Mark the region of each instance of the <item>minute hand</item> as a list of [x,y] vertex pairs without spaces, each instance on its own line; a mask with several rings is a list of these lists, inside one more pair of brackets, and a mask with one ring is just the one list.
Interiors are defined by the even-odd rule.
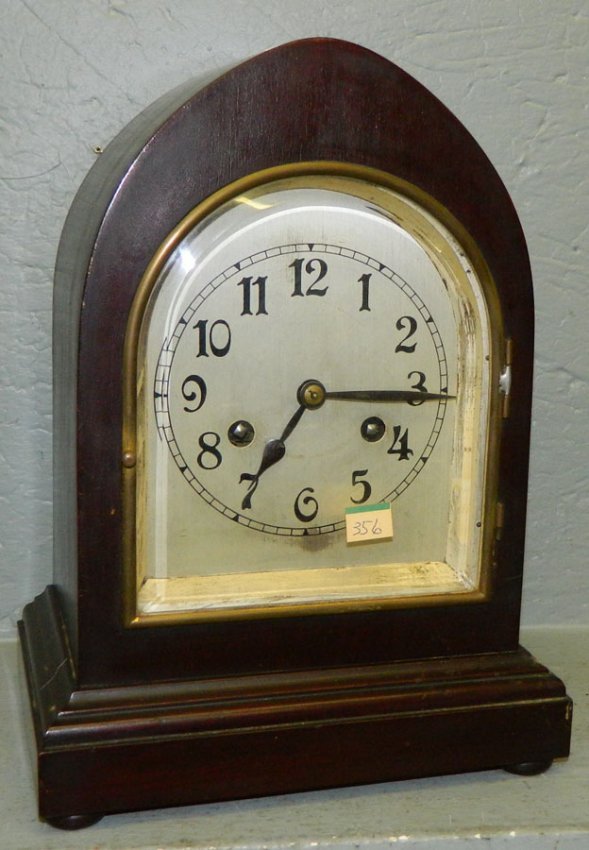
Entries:
[[324,399],[377,402],[393,402],[437,400],[455,398],[445,393],[436,393],[424,392],[417,390],[359,390],[329,391],[325,390]]

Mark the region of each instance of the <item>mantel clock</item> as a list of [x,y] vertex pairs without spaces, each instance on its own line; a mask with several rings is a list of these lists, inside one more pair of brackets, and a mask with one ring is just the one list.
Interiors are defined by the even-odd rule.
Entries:
[[202,90],[182,89],[161,100],[130,125],[100,157],[74,200],[59,247],[55,284],[55,583],[24,610],[21,636],[37,739],[40,816],[67,829],[90,823],[106,813],[499,767],[537,772],[568,752],[571,705],[561,682],[518,645],[532,381],[533,309],[529,263],[520,224],[504,186],[476,142],[440,102],[398,67],[361,47],[335,40],[313,39],[280,46],[237,67]]

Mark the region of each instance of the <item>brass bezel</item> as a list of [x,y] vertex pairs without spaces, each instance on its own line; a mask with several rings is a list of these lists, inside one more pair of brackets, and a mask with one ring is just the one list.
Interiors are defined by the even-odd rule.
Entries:
[[[504,401],[499,392],[499,377],[506,364],[506,344],[503,319],[496,287],[488,266],[472,237],[448,210],[427,193],[405,180],[371,167],[339,162],[318,161],[286,164],[256,172],[227,185],[204,200],[189,212],[162,242],[146,269],[138,286],[128,319],[123,358],[122,476],[123,484],[123,607],[125,626],[169,625],[177,623],[296,616],[358,610],[473,603],[487,600],[492,587],[492,565],[497,523],[497,462]],[[346,178],[397,192],[436,218],[452,235],[463,248],[479,279],[489,316],[489,337],[491,356],[488,438],[485,461],[485,484],[480,579],[478,588],[459,592],[351,600],[334,600],[263,608],[259,605],[248,608],[199,611],[178,611],[144,615],[137,612],[137,575],[135,551],[136,521],[136,504],[137,412],[136,397],[138,348],[142,321],[152,290],[170,254],[196,225],[229,201],[253,189],[297,177]]]

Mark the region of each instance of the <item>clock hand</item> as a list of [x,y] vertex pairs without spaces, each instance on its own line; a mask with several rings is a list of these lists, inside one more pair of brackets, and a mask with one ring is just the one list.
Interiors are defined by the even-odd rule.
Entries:
[[238,482],[249,481],[250,483],[247,492],[242,502],[241,509],[247,509],[251,508],[251,498],[257,487],[260,477],[265,471],[283,458],[286,451],[285,441],[290,435],[300,420],[306,409],[305,405],[301,403],[285,427],[281,435],[278,439],[271,439],[265,444],[259,468],[255,474],[247,473],[242,473]]
[[448,399],[455,398],[445,393],[433,393],[413,389],[403,390],[354,390],[328,391],[321,382],[314,380],[307,380],[300,386],[298,393],[298,398],[305,407],[318,408],[327,400],[383,402],[404,402]]
[[417,400],[421,401],[455,398],[445,393],[438,394],[413,390],[361,390],[327,391],[321,382],[314,380],[309,380],[300,385],[297,395],[300,404],[284,429],[280,437],[272,439],[266,442],[259,467],[256,473],[242,473],[238,483],[249,480],[250,484],[241,505],[242,509],[250,509],[252,497],[264,472],[283,458],[286,452],[285,442],[297,425],[306,409],[315,409],[321,406],[325,400],[343,400],[379,402],[400,402]]
[[304,412],[307,407],[305,404],[301,403],[287,424],[280,437],[280,441],[284,442],[292,432],[300,420]]
[[444,393],[431,393],[426,391],[412,390],[350,390],[348,391],[326,391],[324,395],[324,399],[341,400],[350,400],[382,402],[397,402],[418,400],[422,401],[431,400],[450,399],[455,397]]

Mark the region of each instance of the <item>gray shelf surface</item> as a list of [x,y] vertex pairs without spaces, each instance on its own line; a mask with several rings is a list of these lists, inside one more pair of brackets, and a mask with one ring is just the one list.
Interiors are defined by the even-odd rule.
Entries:
[[22,699],[17,642],[7,641],[0,644],[0,850],[200,850],[222,848],[241,850],[305,850],[313,848],[336,850],[382,850],[393,847],[456,850],[462,846],[525,850],[566,850],[589,847],[589,628],[524,629],[521,643],[564,681],[575,703],[571,757],[540,776],[525,778],[498,771],[391,783],[236,802],[109,816],[90,828],[76,832],[62,832],[37,821],[28,725],[28,708]]

